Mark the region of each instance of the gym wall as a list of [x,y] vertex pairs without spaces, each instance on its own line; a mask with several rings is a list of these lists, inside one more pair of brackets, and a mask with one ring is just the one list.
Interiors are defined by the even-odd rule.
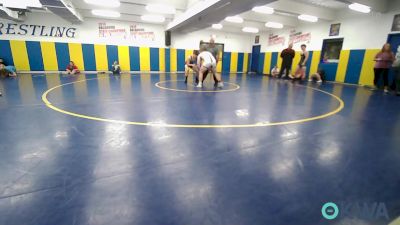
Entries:
[[[224,62],[218,64],[217,71],[222,72],[247,72],[252,44],[250,35],[244,35],[227,33],[210,30],[202,30],[187,34],[181,33],[172,33],[172,47],[165,47],[164,25],[133,23],[103,19],[88,18],[80,25],[71,25],[59,17],[50,13],[46,15],[39,13],[29,13],[26,21],[22,23],[6,20],[0,20],[0,57],[5,58],[9,64],[14,64],[19,71],[64,71],[69,61],[74,61],[81,71],[102,71],[109,70],[114,60],[119,60],[123,71],[156,71],[169,72],[184,71],[185,60],[194,49],[198,49],[200,40],[208,41],[212,34],[217,36],[217,42],[224,43],[226,52],[221,56]],[[125,34],[101,37],[99,29],[100,23],[115,27],[115,29],[125,28]],[[151,33],[151,37],[135,37],[130,33],[132,28]],[[73,29],[74,33],[68,35],[58,36],[53,27]],[[36,28],[36,32],[33,31],[33,25],[42,26]],[[7,24],[14,24],[10,30]]]
[[[390,11],[384,14],[377,14],[375,15],[355,13],[348,10],[345,10],[339,14],[340,21],[328,22],[320,21],[314,24],[303,22],[298,27],[289,29],[275,30],[271,33],[265,33],[260,36],[262,53],[259,62],[259,70],[268,75],[271,69],[276,65],[280,66],[281,62],[280,53],[289,43],[290,35],[293,30],[306,34],[310,34],[311,39],[307,41],[295,43],[294,48],[296,55],[292,67],[292,71],[295,71],[298,62],[300,58],[300,44],[307,44],[307,49],[310,53],[310,57],[307,67],[307,75],[315,73],[319,67],[323,68],[326,73],[327,80],[347,83],[351,84],[372,85],[374,76],[373,71],[375,56],[386,42],[391,30],[394,15],[400,14],[400,4],[395,7],[392,7]],[[321,63],[321,51],[324,39],[344,38],[343,46],[338,63]],[[268,46],[268,39],[271,34],[285,38],[284,46],[280,44]],[[330,26],[337,23],[341,24],[340,31],[338,36],[329,36]]]
[[[380,49],[366,49],[362,50],[342,50],[340,56],[339,63],[320,63],[321,55],[321,51],[309,51],[309,59],[307,63],[307,69],[306,74],[309,75],[317,72],[318,68],[321,67],[326,73],[326,80],[341,82],[352,84],[371,85],[373,84],[373,71],[374,63],[373,59]],[[272,68],[277,64],[280,69],[281,59],[279,56],[280,52],[268,52],[266,53],[261,53],[258,67],[260,72],[262,70],[264,74],[269,74]],[[300,58],[300,53],[296,51],[296,55],[292,65],[292,71],[295,71]]]
[[[114,45],[70,43],[34,41],[12,40],[0,40],[0,58],[4,58],[7,63],[15,65],[18,71],[64,71],[70,60],[75,62],[79,69],[83,71],[105,71],[109,70],[114,60],[118,60],[123,71],[141,71],[146,72],[151,71],[174,72],[183,72],[185,67],[185,59],[194,51],[190,49],[161,48]],[[218,72],[247,72],[249,61],[249,53],[237,52],[224,52],[223,56],[223,64],[219,63],[218,68]]]

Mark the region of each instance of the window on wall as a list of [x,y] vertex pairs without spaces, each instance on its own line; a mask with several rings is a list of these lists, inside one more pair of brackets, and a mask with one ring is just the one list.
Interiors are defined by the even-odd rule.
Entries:
[[339,38],[341,39],[325,39],[323,42],[322,53],[321,58],[322,56],[321,61],[325,63],[337,63],[339,62],[340,54],[343,44],[343,38]]

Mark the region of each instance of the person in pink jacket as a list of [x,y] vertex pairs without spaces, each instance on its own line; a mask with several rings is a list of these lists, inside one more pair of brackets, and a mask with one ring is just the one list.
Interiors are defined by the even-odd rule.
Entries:
[[376,55],[374,61],[375,61],[374,72],[375,77],[374,79],[374,83],[375,87],[372,89],[376,90],[378,87],[378,83],[382,75],[383,75],[384,87],[384,92],[387,93],[389,92],[389,87],[388,89],[389,83],[389,77],[388,79],[389,74],[389,70],[391,67],[395,59],[395,55],[394,54],[391,50],[391,45],[387,43],[383,46],[383,47],[381,51]]

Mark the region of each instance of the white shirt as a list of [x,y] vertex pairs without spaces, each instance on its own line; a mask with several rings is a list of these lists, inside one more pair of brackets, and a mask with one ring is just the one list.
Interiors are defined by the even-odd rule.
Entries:
[[199,66],[202,59],[203,61],[203,65],[211,64],[215,64],[216,63],[216,59],[214,57],[211,53],[207,51],[205,51],[201,52],[198,56],[197,63]]

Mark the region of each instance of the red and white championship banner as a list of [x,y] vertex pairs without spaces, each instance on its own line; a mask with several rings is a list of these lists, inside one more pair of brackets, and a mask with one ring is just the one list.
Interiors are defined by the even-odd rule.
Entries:
[[154,41],[155,39],[155,33],[152,31],[148,31],[144,28],[137,25],[130,25],[130,38],[134,39],[132,40],[143,41]]
[[311,33],[307,33],[297,32],[294,30],[292,30],[289,39],[289,43],[295,43],[293,44],[300,43],[310,43],[311,39]]
[[268,42],[268,46],[281,45],[285,45],[285,37],[277,35],[274,35],[272,33],[269,37]]
[[99,37],[106,38],[121,38],[126,39],[127,37],[127,33],[125,28],[123,27],[119,27],[116,25],[104,23],[99,23],[98,25],[99,33]]

